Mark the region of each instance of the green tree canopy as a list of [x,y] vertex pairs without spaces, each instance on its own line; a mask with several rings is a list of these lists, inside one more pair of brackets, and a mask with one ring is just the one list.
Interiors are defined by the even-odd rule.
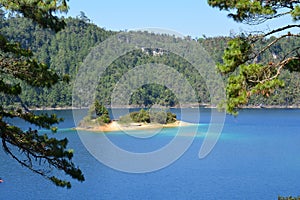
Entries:
[[[250,97],[254,95],[261,95],[268,97],[273,93],[276,88],[284,86],[284,82],[278,77],[284,69],[292,71],[299,71],[300,57],[299,51],[300,46],[295,46],[288,51],[277,50],[276,45],[282,40],[286,40],[299,37],[298,31],[292,28],[300,28],[298,22],[300,18],[300,1],[293,1],[285,0],[275,1],[239,0],[235,1],[217,0],[208,0],[209,5],[229,12],[229,17],[238,22],[252,25],[264,23],[269,20],[272,20],[286,16],[290,16],[295,22],[267,32],[243,33],[233,38],[228,42],[228,46],[224,52],[222,63],[218,65],[219,71],[225,75],[228,79],[226,91],[227,95],[227,100],[224,105],[229,113],[237,114],[237,108],[247,104]],[[274,34],[280,36],[274,37]]]
[[28,18],[32,20],[37,23],[44,28],[49,28],[57,32],[59,31],[66,26],[65,22],[58,17],[54,15],[53,14],[53,13],[60,12],[66,12],[68,11],[68,7],[66,1],[67,0],[57,0],[53,1],[47,0],[9,0],[11,1],[4,0],[0,0],[0,7],[3,8],[8,11],[14,13],[22,14],[25,18]]
[[[24,166],[36,173],[41,175],[55,183],[56,185],[71,188],[70,181],[62,180],[53,175],[53,167],[76,179],[83,182],[84,177],[81,171],[71,160],[73,156],[73,151],[67,149],[68,140],[66,138],[61,140],[50,138],[46,135],[41,135],[35,130],[30,129],[26,131],[8,122],[8,118],[20,118],[27,122],[39,127],[49,129],[55,132],[57,129],[52,126],[62,120],[53,115],[50,116],[46,114],[37,115],[29,111],[19,96],[22,92],[22,85],[26,84],[33,87],[50,87],[62,80],[67,80],[67,78],[60,76],[54,71],[49,69],[47,65],[39,62],[35,59],[31,50],[22,48],[19,43],[10,42],[4,35],[0,34],[0,93],[6,97],[11,99],[10,105],[0,105],[0,136],[4,151],[23,166]],[[64,28],[65,22],[52,14],[56,12],[65,12],[68,8],[65,0],[59,1],[37,0],[13,0],[11,1],[0,1],[0,8],[4,9],[4,12],[9,12],[23,16],[30,19],[44,28],[48,28],[57,32]],[[1,15],[3,19],[6,15]]]
[[[80,18],[82,17],[64,19],[66,24],[65,28],[57,33],[48,29],[43,29],[36,24],[21,16],[7,16],[2,22],[1,33],[10,41],[19,42],[21,46],[26,49],[30,48],[36,59],[47,64],[50,68],[59,74],[63,74],[67,73],[70,77],[70,83],[60,82],[52,86],[51,88],[31,87],[25,84],[21,84],[22,90],[20,97],[26,105],[32,108],[55,107],[67,107],[72,106],[72,85],[76,77],[76,73],[87,55],[93,47],[116,33],[99,27],[91,23],[87,23]],[[161,63],[172,67],[185,76],[196,92],[202,105],[210,104],[209,93],[206,88],[206,83],[200,74],[188,63],[183,59],[176,55],[169,52],[159,56],[152,55],[153,49],[147,48],[143,50],[137,50],[121,57],[109,66],[107,70],[99,81],[97,96],[97,100],[104,105],[109,105],[111,93],[116,84],[121,77],[135,66],[150,63]],[[253,95],[248,102],[249,106],[262,104],[276,106],[300,106],[300,97],[298,72],[292,72],[284,71],[280,76],[285,82],[285,87],[276,89],[273,94],[268,98],[264,98],[260,95]],[[146,84],[134,91],[132,95],[129,103],[136,106],[147,107],[156,104],[172,107],[178,105],[178,100],[171,90],[161,85],[155,84]],[[224,50],[228,47],[227,43],[232,37],[223,37],[201,38],[198,41],[212,57],[215,62],[222,62],[222,57]],[[292,37],[280,40],[258,60],[264,60],[274,54],[277,55],[289,52],[296,46],[300,45],[300,41]],[[170,38],[170,43],[179,40],[167,35],[156,35],[157,40]],[[273,36],[256,45],[263,45],[275,39]],[[214,84],[214,80],[205,80],[210,84]],[[3,105],[9,104],[9,101],[3,100]],[[86,78],[82,77],[87,81],[91,78],[88,75]],[[189,100],[189,96],[185,95],[184,99]]]
[[94,105],[95,109],[95,113],[98,117],[98,122],[101,124],[106,124],[111,122],[111,121],[108,110],[104,105],[100,104],[98,100],[95,100]]

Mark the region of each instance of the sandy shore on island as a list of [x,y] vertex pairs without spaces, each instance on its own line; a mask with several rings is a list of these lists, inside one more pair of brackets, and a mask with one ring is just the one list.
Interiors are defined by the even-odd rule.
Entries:
[[135,123],[125,124],[121,124],[116,121],[112,121],[111,123],[105,125],[99,126],[79,127],[74,128],[77,130],[82,130],[98,132],[110,132],[117,131],[136,130],[143,130],[161,128],[171,128],[185,126],[187,126],[196,125],[191,123],[181,121],[177,121],[173,123],[167,124],[156,124],[152,123],[148,124],[144,123]]

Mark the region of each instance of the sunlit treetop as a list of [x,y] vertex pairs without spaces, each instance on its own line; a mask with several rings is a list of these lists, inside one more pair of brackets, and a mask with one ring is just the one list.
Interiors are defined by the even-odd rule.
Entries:
[[9,0],[11,1],[4,0],[0,0],[0,7],[1,7],[10,12],[21,14],[25,17],[31,19],[35,22],[36,22],[44,28],[49,28],[57,32],[59,31],[66,26],[65,22],[58,17],[53,14],[60,12],[61,13],[66,13],[68,10],[67,1],[65,0]]
[[208,0],[209,5],[219,8],[221,10],[229,11],[230,13],[228,16],[233,18],[235,21],[240,22],[251,24],[255,24],[262,23],[269,19],[272,19],[286,15],[290,15],[294,20],[299,20],[300,14],[300,4],[299,6],[300,1],[294,0],[271,1],[243,0],[236,0],[232,1],[222,0]]
[[[232,1],[222,0],[208,0],[208,4],[213,7],[219,8],[220,10],[229,12],[228,16],[237,22],[253,25],[260,24],[272,19],[274,20],[284,16],[290,16],[295,22],[274,29],[267,32],[259,31],[247,33],[243,33],[234,36],[229,42],[223,56],[223,62],[217,65],[218,69],[227,79],[227,85],[226,89],[227,99],[222,106],[226,108],[227,112],[233,114],[237,114],[237,108],[241,107],[247,104],[249,99],[252,95],[261,95],[268,97],[279,87],[284,87],[284,82],[279,77],[283,69],[287,69],[291,71],[300,71],[300,46],[294,46],[290,51],[272,53],[272,48],[281,40],[300,37],[299,31],[296,30],[300,27],[297,23],[300,18],[300,1],[295,0],[269,1],[245,0],[236,0]],[[266,57],[267,53],[272,56]]]

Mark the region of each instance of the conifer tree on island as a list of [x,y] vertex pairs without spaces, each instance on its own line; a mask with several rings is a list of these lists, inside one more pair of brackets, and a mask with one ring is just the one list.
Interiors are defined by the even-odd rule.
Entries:
[[[296,71],[300,71],[300,56],[299,52],[300,46],[295,46],[286,53],[281,53],[284,51],[276,50],[276,44],[280,41],[287,40],[300,37],[298,29],[300,28],[299,22],[300,16],[300,1],[294,0],[266,1],[250,0],[238,0],[234,1],[222,0],[208,0],[208,4],[213,7],[219,8],[220,10],[229,12],[228,16],[237,22],[253,25],[262,24],[270,20],[275,20],[287,16],[293,19],[294,23],[288,24],[284,26],[275,28],[266,32],[244,33],[234,37],[228,42],[228,46],[223,55],[223,63],[217,65],[218,69],[228,80],[226,90],[227,99],[223,105],[230,114],[237,114],[237,108],[248,103],[249,98],[254,95],[261,95],[268,97],[273,93],[276,88],[284,86],[284,82],[279,77],[283,70]],[[266,52],[271,52],[272,57],[266,57]]]
[[[79,181],[84,181],[84,177],[80,169],[72,163],[73,151],[67,149],[68,140],[66,138],[61,140],[50,138],[46,135],[39,134],[37,130],[30,129],[25,131],[18,127],[12,124],[7,122],[7,119],[19,118],[25,121],[42,128],[51,129],[54,133],[57,129],[52,126],[62,121],[55,115],[49,115],[45,114],[37,115],[29,111],[22,101],[19,96],[22,92],[22,85],[26,84],[33,87],[50,87],[60,81],[68,81],[68,76],[59,75],[54,71],[48,68],[48,66],[39,62],[33,57],[33,53],[28,49],[23,49],[20,44],[9,41],[5,36],[0,33],[0,88],[1,98],[11,98],[11,105],[0,105],[0,137],[2,141],[2,145],[5,152],[23,166],[38,174],[50,180],[58,186],[70,188],[71,184],[69,181],[60,179],[52,174],[54,169],[61,170],[66,174]],[[9,0],[11,1],[0,0],[0,8],[5,12],[13,14],[17,14],[29,19],[46,29],[50,29],[57,32],[65,27],[65,22],[54,14],[58,12],[67,12],[68,8],[67,4],[65,0],[52,1],[46,0]],[[2,10],[1,17],[5,17]]]

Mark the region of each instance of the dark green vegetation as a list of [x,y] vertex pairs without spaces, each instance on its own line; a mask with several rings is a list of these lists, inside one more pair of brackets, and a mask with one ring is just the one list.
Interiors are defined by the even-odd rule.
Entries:
[[[53,115],[50,116],[45,114],[36,115],[28,110],[26,106],[27,102],[22,100],[20,96],[26,97],[31,92],[33,97],[34,92],[40,88],[47,90],[61,81],[68,81],[68,77],[63,75],[63,73],[58,74],[53,69],[49,69],[47,64],[42,63],[37,60],[34,55],[44,50],[36,48],[48,42],[48,35],[53,35],[65,27],[65,22],[57,17],[53,16],[53,12],[63,12],[67,11],[67,6],[65,1],[36,1],[0,1],[0,24],[1,28],[0,37],[0,92],[3,98],[0,107],[0,137],[2,141],[2,146],[5,152],[23,166],[44,177],[50,180],[58,186],[71,188],[71,182],[55,177],[53,169],[59,170],[79,181],[84,181],[84,177],[80,169],[73,164],[72,160],[73,154],[72,150],[67,149],[68,139],[59,140],[38,133],[38,131],[30,129],[24,131],[6,120],[10,118],[19,118],[36,126],[42,128],[51,129],[54,133],[57,129],[51,126],[62,120]],[[6,19],[4,14],[13,15],[22,15],[27,18],[13,17]],[[30,33],[37,31],[34,38]],[[7,13],[2,12],[1,8],[5,8]],[[38,99],[29,97],[36,102]],[[33,20],[37,25],[32,25]],[[20,45],[18,41],[24,43]],[[40,56],[45,56],[46,52]],[[29,49],[37,50],[34,52]],[[20,19],[22,23],[18,23]]]
[[[76,19],[69,18],[62,20],[52,14],[56,11],[63,12],[67,11],[66,1],[34,1],[0,1],[0,7],[6,9],[8,13],[0,12],[0,52],[1,56],[0,83],[1,94],[0,117],[0,134],[4,150],[22,165],[39,174],[53,181],[56,185],[71,187],[70,182],[58,179],[49,173],[48,167],[61,170],[72,177],[80,181],[84,180],[82,173],[71,161],[74,152],[66,149],[67,140],[58,140],[42,135],[31,129],[24,131],[6,122],[5,118],[21,118],[40,127],[56,130],[51,126],[61,121],[55,116],[42,115],[38,116],[28,111],[27,107],[58,107],[71,106],[72,94],[72,82],[80,65],[89,52],[91,48],[115,33],[100,28],[90,23],[87,17],[83,13]],[[235,113],[235,108],[244,105],[298,105],[300,97],[299,86],[299,35],[287,31],[293,28],[299,28],[298,24],[278,28],[267,33],[232,36],[231,38],[225,37],[199,39],[198,42],[206,49],[216,62],[220,62],[218,68],[225,76],[224,80],[228,80],[226,108],[228,112]],[[214,80],[205,80],[205,73],[202,78],[191,65],[178,56],[168,52],[158,55],[154,55],[149,51],[136,50],[118,59],[106,70],[105,74],[99,82],[98,93],[99,105],[109,104],[111,93],[118,80],[122,75],[135,66],[147,63],[161,63],[172,67],[183,74],[197,92],[199,103],[211,103],[205,84],[214,84]],[[233,11],[230,15],[235,21],[250,23],[259,23],[285,15],[290,15],[295,21],[299,20],[300,12],[299,1],[236,1],[215,0],[209,1],[210,5],[218,7],[222,10]],[[178,100],[170,90],[163,86],[152,84],[143,86],[133,93],[130,103],[141,106],[149,106],[155,104],[174,106],[178,105]],[[95,112],[102,113],[100,120],[104,123],[109,121],[107,114],[101,107]],[[283,33],[278,37],[269,37],[275,33]],[[157,34],[157,38],[170,36]],[[132,117],[139,119],[139,113]],[[263,100],[262,96],[270,97]]]
[[[70,78],[70,83],[60,82],[49,88],[39,88],[21,83],[23,90],[20,96],[24,103],[30,107],[63,107],[72,105],[72,83],[81,64],[91,49],[93,47],[115,33],[116,32],[107,31],[92,24],[89,21],[83,13],[77,19],[69,18],[65,20],[66,26],[62,31],[56,33],[41,28],[37,25],[26,19],[16,16],[10,17],[6,19],[2,17],[1,29],[1,33],[12,41],[20,43],[22,47],[31,49],[40,62],[44,62],[59,74],[69,74]],[[136,66],[148,63],[160,63],[172,67],[185,77],[196,91],[199,99],[199,103],[204,104],[210,103],[210,98],[206,88],[206,84],[214,84],[214,80],[206,80],[188,63],[177,55],[165,52],[163,55],[153,56],[151,49],[145,51],[139,50],[131,52],[116,60],[111,65],[99,81],[97,99],[104,105],[110,105],[110,96],[116,84],[123,74]],[[259,91],[250,95],[246,92],[238,88],[232,88],[238,95],[237,104],[244,103],[247,105],[277,105],[281,106],[294,105],[299,105],[300,100],[299,83],[299,73],[295,71],[282,70],[278,78],[286,83],[284,88],[277,87],[272,90],[272,95],[268,98],[255,94]],[[130,104],[141,106],[150,106],[154,104],[158,104],[168,106],[174,106],[178,105],[178,100],[175,96],[172,91],[163,86],[155,84],[149,84],[141,87],[131,95]],[[274,61],[282,59],[289,52],[298,47],[300,42],[296,38],[288,37],[279,40],[256,59],[258,65],[269,64],[269,57],[276,59]],[[222,56],[225,49],[229,47],[226,51],[230,51],[236,44],[232,41],[228,47],[227,42],[234,38],[228,37],[217,37],[215,38],[200,38],[197,42],[204,47],[216,62],[223,63]],[[270,37],[255,43],[258,49],[262,48],[273,41],[278,39],[274,37]],[[10,98],[2,99],[3,104],[10,105]],[[162,37],[170,37],[166,35],[156,35],[158,39]],[[270,92],[266,90],[264,96],[269,96]],[[231,83],[237,81],[230,78]],[[186,95],[185,99],[190,98]]]
[[[225,50],[222,59],[218,65],[218,69],[224,76],[227,80],[226,95],[226,101],[222,103],[228,113],[237,114],[237,108],[243,105],[254,103],[263,96],[268,97],[273,94],[268,100],[273,102],[273,104],[299,104],[299,88],[300,54],[300,43],[299,39],[300,35],[297,29],[300,28],[299,22],[300,18],[300,1],[292,1],[288,0],[272,1],[267,0],[263,1],[243,0],[232,1],[222,0],[208,0],[209,5],[229,12],[228,16],[237,22],[245,23],[250,25],[263,23],[269,20],[275,20],[284,16],[288,16],[292,18],[295,23],[282,26],[267,32],[244,33],[234,37],[228,42],[228,46]],[[279,200],[295,200],[300,198],[288,197],[278,197]],[[275,33],[278,37],[273,37]]]
[[103,123],[106,124],[111,122],[111,121],[108,110],[107,109],[104,105],[100,104],[99,101],[96,100],[94,104],[95,109],[95,113],[98,118],[97,117],[98,123],[99,121],[102,125]]
[[278,199],[279,200],[300,200],[300,197],[293,197],[291,196],[287,197],[283,197],[279,196]]
[[[229,113],[237,114],[237,108],[243,105],[256,103],[263,96],[268,97],[272,94],[275,94],[273,98],[267,101],[273,101],[273,104],[299,104],[298,90],[299,86],[297,79],[300,69],[299,38],[299,31],[300,7],[300,1],[280,0],[282,1],[263,1],[241,0],[234,1],[220,0],[208,0],[209,5],[220,9],[229,12],[228,16],[237,22],[253,25],[257,24],[261,24],[269,20],[275,20],[282,17],[287,16],[294,20],[295,23],[288,24],[266,32],[260,31],[239,34],[235,36],[229,41],[228,46],[224,52],[223,59],[218,66],[219,71],[228,79],[226,89],[227,99],[224,106]],[[285,89],[279,89],[285,85]],[[276,33],[277,37],[273,37]]]
[[132,122],[139,123],[150,123],[167,124],[176,122],[176,115],[170,112],[158,111],[154,111],[141,109],[140,111],[136,112],[132,112],[125,116],[122,116],[119,121],[121,122],[119,123],[128,123]]
[[[78,68],[86,56],[89,52],[91,48],[111,35],[111,31],[106,31],[91,24],[87,24],[87,19],[82,15],[75,19],[65,19],[66,26],[64,29],[57,33],[47,29],[43,29],[29,20],[21,17],[15,16],[3,20],[1,24],[1,33],[13,42],[19,42],[23,48],[30,48],[38,60],[49,66],[59,75],[68,74],[71,79],[71,83],[76,74]],[[28,85],[21,85],[25,88],[20,96],[25,104],[30,107],[60,107],[71,106],[72,102],[72,89],[71,84],[59,82],[50,88],[39,88]],[[6,99],[4,102],[8,104],[10,102]]]
[[[97,90],[97,99],[101,100],[102,103],[106,105],[110,105],[112,92],[121,77],[136,66],[143,65],[149,63],[157,63],[172,67],[185,77],[185,78],[192,86],[195,89],[199,99],[199,102],[204,103],[209,102],[210,98],[204,80],[196,69],[189,63],[178,56],[170,52],[161,52],[163,55],[153,55],[150,48],[148,53],[145,49],[144,51],[140,50],[133,51],[118,59],[107,68],[100,80]],[[157,84],[149,84],[139,87],[132,95],[129,104],[145,107],[149,107],[152,105],[157,104],[165,106],[174,106],[178,105],[178,99],[171,90],[164,86]],[[158,77],[158,79],[169,79],[168,82],[172,82],[174,88],[180,88],[181,86],[179,82],[173,79],[177,77],[169,76],[167,78],[165,74],[161,74],[162,77]],[[190,99],[189,92],[183,91],[181,97],[181,101],[188,102]],[[157,35],[157,40],[161,37],[169,37],[167,36]],[[212,80],[207,80],[209,84],[214,84]],[[137,76],[134,80],[138,81]]]
[[90,108],[86,117],[79,123],[79,127],[87,127],[100,125],[104,125],[110,123],[111,121],[108,110],[104,105],[100,104],[98,100],[96,100],[92,106]]

